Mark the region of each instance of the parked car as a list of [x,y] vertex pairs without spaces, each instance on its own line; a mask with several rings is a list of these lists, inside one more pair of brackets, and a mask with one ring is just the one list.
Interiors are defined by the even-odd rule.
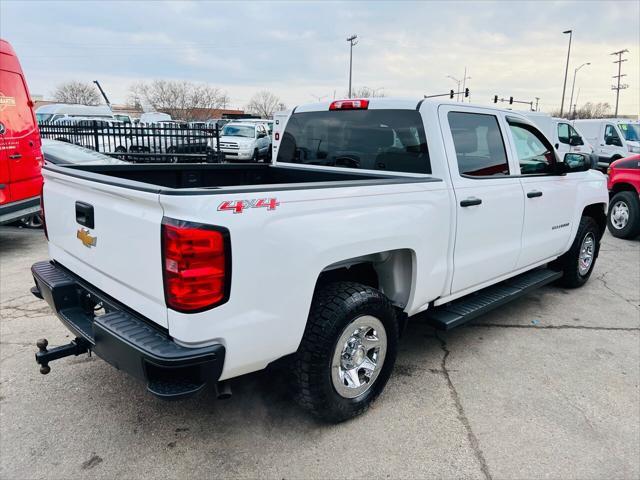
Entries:
[[24,218],[28,219],[40,211],[40,195],[42,182],[41,169],[42,163],[41,142],[26,81],[16,54],[8,42],[0,39],[0,225]]
[[562,118],[555,118],[548,114],[540,112],[521,112],[537,126],[552,143],[561,156],[568,152],[585,153],[591,157],[593,168],[597,168],[598,158],[592,145],[586,139],[576,126],[571,125],[570,121]]
[[608,227],[611,234],[619,238],[633,238],[640,235],[640,155],[635,155],[630,157],[613,161],[608,170],[608,186],[610,198],[610,204],[608,214]]
[[42,139],[42,152],[46,163],[58,165],[130,165],[130,163],[118,159],[95,151],[95,150],[76,145],[66,142],[47,139]]
[[51,123],[59,119],[64,118],[80,117],[96,119],[111,120],[117,120],[110,107],[106,105],[91,106],[74,104],[49,104],[38,107],[36,111],[36,117],[39,124]]
[[606,225],[607,188],[604,174],[590,169],[587,155],[568,152],[561,160],[547,138],[527,118],[515,112],[448,101],[379,98],[343,100],[296,107],[287,122],[275,164],[136,165],[137,169],[103,166],[81,167],[45,165],[44,208],[47,223],[50,260],[32,266],[35,296],[45,299],[77,339],[50,352],[46,340],[39,341],[36,360],[47,374],[52,360],[89,351],[147,383],[147,390],[160,398],[173,399],[192,395],[211,383],[226,390],[225,380],[265,368],[275,362],[285,365],[301,405],[325,421],[341,421],[362,413],[383,390],[394,368],[400,332],[408,318],[422,312],[435,328],[450,329],[554,280],[569,288],[583,286],[592,273]]
[[599,165],[604,168],[608,167],[610,163],[620,158],[624,158],[636,153],[640,153],[640,123],[632,121],[628,119],[583,119],[574,121],[573,125],[586,135],[587,139],[593,146],[599,158]]
[[[264,125],[260,123],[250,123],[242,121],[243,122],[232,122],[225,125],[222,129],[220,136],[220,149],[227,161],[250,161],[257,162],[261,159],[269,158],[271,151],[271,140]],[[209,139],[209,147],[215,151],[217,148],[217,142],[215,138]]]

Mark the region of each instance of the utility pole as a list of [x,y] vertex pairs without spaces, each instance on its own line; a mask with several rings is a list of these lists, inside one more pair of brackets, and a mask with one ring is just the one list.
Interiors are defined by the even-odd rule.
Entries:
[[563,88],[561,105],[560,110],[560,117],[562,117],[563,113],[564,104],[565,96],[568,71],[570,55],[572,36],[572,30],[567,30],[562,33],[565,34],[569,34],[569,44],[568,48],[566,65],[565,72],[564,83]]
[[350,48],[349,71],[349,81],[348,94],[348,98],[351,98],[352,94],[352,56],[353,48],[356,44],[357,46],[356,38],[357,40],[357,35],[352,35],[345,40],[350,43]]
[[[466,80],[470,80],[471,78],[472,77],[467,77],[467,68],[465,65],[463,80],[462,91],[465,91],[466,87]],[[464,103],[464,99],[463,97],[463,101]],[[470,103],[470,100],[469,101]]]
[[622,59],[622,55],[628,52],[627,48],[619,51],[611,53],[611,55],[617,55],[619,59],[613,62],[618,64],[618,75],[611,77],[617,80],[617,85],[612,85],[612,90],[616,90],[616,101],[615,112],[614,116],[617,117],[618,115],[619,98],[620,90],[628,88],[628,84],[621,84],[621,79],[627,74],[621,74],[621,66],[622,62],[627,61],[627,59]]

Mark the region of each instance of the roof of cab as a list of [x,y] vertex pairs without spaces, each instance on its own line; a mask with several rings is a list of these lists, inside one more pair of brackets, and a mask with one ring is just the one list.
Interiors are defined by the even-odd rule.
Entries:
[[[506,112],[518,115],[522,115],[525,112],[509,110],[488,105],[483,105],[468,103],[461,103],[451,99],[433,98],[413,98],[391,97],[378,97],[374,98],[366,98],[369,102],[367,109],[371,110],[378,109],[399,109],[416,110],[424,104],[429,104],[436,108],[442,105],[448,105],[470,107],[481,108],[485,110],[489,110]],[[347,100],[350,99],[336,99],[336,100],[314,103],[299,105],[293,109],[293,113],[328,111],[330,106],[334,101]],[[354,98],[350,100],[361,100]]]

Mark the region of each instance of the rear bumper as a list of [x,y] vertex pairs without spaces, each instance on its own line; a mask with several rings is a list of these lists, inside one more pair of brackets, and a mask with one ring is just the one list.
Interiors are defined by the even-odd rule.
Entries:
[[[156,396],[165,399],[174,399],[186,397],[200,391],[206,384],[218,382],[224,363],[225,347],[219,344],[205,347],[189,348],[179,345],[172,340],[163,329],[154,325],[80,279],[55,262],[37,262],[31,267],[36,286],[32,292],[47,302],[65,326],[86,344],[88,348],[113,366],[147,383],[147,389]],[[98,316],[94,315],[94,306],[101,303],[106,313]]]
[[40,211],[40,197],[34,197],[2,205],[0,205],[0,224],[8,223],[19,219],[23,217],[37,213]]

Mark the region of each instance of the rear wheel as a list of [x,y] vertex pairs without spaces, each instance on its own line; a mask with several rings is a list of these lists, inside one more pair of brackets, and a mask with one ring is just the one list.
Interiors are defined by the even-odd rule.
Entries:
[[563,276],[559,281],[560,284],[568,288],[575,288],[580,287],[586,283],[592,272],[599,252],[601,235],[599,226],[595,220],[591,217],[583,216],[581,220],[576,236],[569,251],[560,257],[554,264],[563,271]]
[[397,355],[398,325],[394,308],[386,297],[376,289],[353,282],[337,282],[319,288],[314,298],[304,335],[294,361],[294,377],[298,403],[317,417],[328,422],[340,422],[363,413],[383,390],[390,376]]
[[628,191],[623,191],[614,195],[611,200],[607,217],[607,223],[610,233],[614,236],[620,238],[634,238],[640,234],[640,200],[636,192]]

